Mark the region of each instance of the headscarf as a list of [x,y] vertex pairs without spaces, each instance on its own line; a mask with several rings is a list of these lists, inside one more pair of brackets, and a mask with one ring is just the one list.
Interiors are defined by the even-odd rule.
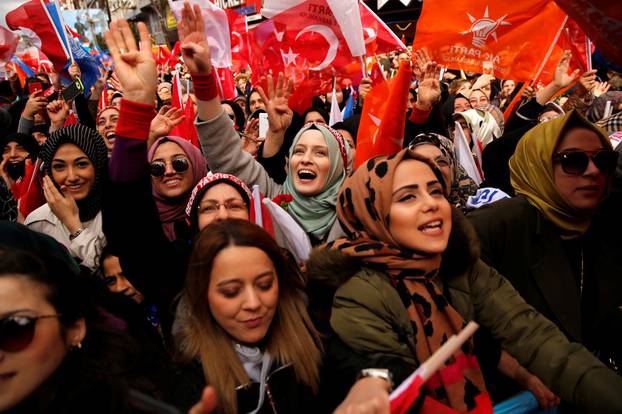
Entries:
[[494,105],[490,104],[486,104],[477,108],[487,112],[493,117],[496,122],[498,126],[500,131],[499,136],[503,135],[504,129],[504,122],[505,122],[503,113],[500,108]]
[[0,150],[2,149],[11,142],[15,142],[22,146],[28,152],[31,159],[35,159],[40,149],[39,145],[36,140],[32,135],[20,133],[12,133],[0,137]]
[[455,113],[454,107],[455,101],[459,98],[465,99],[468,103],[470,107],[472,107],[468,98],[460,93],[455,95],[450,95],[442,106],[442,110],[444,118],[447,124],[448,125],[453,128],[454,123],[452,115]]
[[438,147],[443,155],[449,163],[452,171],[452,183],[447,183],[446,196],[451,205],[464,209],[469,197],[473,195],[477,192],[478,187],[475,182],[471,179],[457,159],[452,141],[442,135],[434,133],[424,133],[416,136],[408,146],[414,147],[425,144],[429,144]]
[[591,122],[596,122],[600,120],[604,117],[604,113],[607,101],[611,101],[611,106],[613,110],[612,114],[618,112],[617,108],[622,102],[622,91],[609,91],[597,97],[587,111],[587,119]]
[[[97,215],[101,208],[101,203],[105,181],[107,176],[108,154],[107,148],[103,139],[96,131],[81,124],[74,124],[62,128],[52,133],[40,150],[39,156],[43,161],[46,174],[54,181],[51,167],[53,156],[61,145],[67,143],[74,144],[82,150],[93,164],[95,171],[95,177],[93,186],[87,196],[82,200],[76,201],[79,211],[80,220],[83,222],[91,220]],[[54,184],[60,189],[59,183]]]
[[[334,241],[332,247],[361,260],[369,267],[388,273],[392,284],[399,294],[410,318],[415,335],[415,358],[421,363],[428,359],[450,336],[458,333],[463,327],[465,322],[460,314],[451,306],[440,288],[438,272],[441,264],[441,253],[433,254],[407,249],[399,245],[391,235],[389,214],[391,209],[393,180],[398,164],[407,159],[414,159],[426,163],[442,183],[441,171],[433,162],[416,154],[410,149],[405,149],[394,155],[377,157],[358,167],[356,171],[346,179],[339,194],[339,201],[337,209],[339,220],[349,238]],[[476,401],[487,396],[483,377],[476,359],[472,352],[472,343],[467,343],[441,371],[427,387],[428,394],[435,399],[457,410],[464,412],[474,408],[469,402],[481,395]]]
[[571,126],[578,126],[586,128],[596,133],[600,139],[605,149],[613,149],[605,132],[600,128],[588,121],[577,112],[573,110],[563,116],[547,122],[539,124],[527,132],[519,142],[513,155],[509,162],[510,174],[510,181],[517,194],[524,197],[550,221],[563,231],[565,238],[571,238],[580,236],[588,230],[590,218],[570,205],[558,191],[554,181],[552,158],[556,147],[567,129]]
[[484,147],[494,140],[501,136],[501,129],[491,114],[481,109],[471,109],[466,111],[454,114],[454,118],[459,117],[463,117],[469,126],[473,139],[478,139]]
[[[175,223],[185,219],[185,210],[189,194],[185,194],[178,198],[172,199],[165,197],[159,193],[153,188],[152,193],[156,203],[164,233],[170,241],[177,239],[175,231]],[[189,160],[191,165],[190,171],[192,175],[192,182],[193,188],[207,173],[207,164],[200,150],[187,140],[179,137],[168,136],[158,139],[150,149],[148,153],[148,162],[152,161],[157,148],[162,144],[166,142],[173,142],[180,146],[185,153]]]
[[[348,158],[349,148],[340,133],[325,125],[317,123],[307,123],[295,136],[289,152],[290,161],[286,180],[284,184],[284,191],[292,196],[293,200],[288,206],[288,211],[304,229],[308,233],[320,241],[329,232],[337,216],[335,209],[337,201],[337,194],[346,174],[346,168],[348,164]],[[298,193],[293,182],[293,172],[291,168],[291,161],[294,149],[304,132],[314,129],[320,131],[328,147],[330,166],[325,184],[321,192],[314,196],[304,196]]]
[[198,232],[198,207],[206,192],[215,185],[221,183],[225,183],[237,190],[250,210],[252,195],[250,190],[244,182],[234,175],[222,173],[209,174],[202,178],[192,191],[185,211],[187,216],[190,220],[192,233],[195,234]]

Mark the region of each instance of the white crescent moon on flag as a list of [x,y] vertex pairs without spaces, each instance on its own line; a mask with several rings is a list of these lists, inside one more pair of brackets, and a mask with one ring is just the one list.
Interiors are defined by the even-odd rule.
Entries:
[[295,39],[297,40],[303,34],[309,32],[316,32],[323,36],[328,43],[329,44],[329,48],[324,61],[317,66],[313,67],[309,67],[310,70],[318,71],[322,70],[332,63],[336,56],[339,44],[339,40],[334,33],[328,26],[322,25],[311,25],[306,27],[298,33]]
[[364,31],[367,35],[367,39],[365,39],[365,44],[366,44],[370,43],[376,39],[376,31],[372,28],[367,28],[367,27],[363,29]]
[[232,30],[231,35],[237,37],[238,39],[238,41],[235,47],[232,48],[231,52],[234,53],[238,53],[240,50],[241,45],[242,41],[242,37],[241,37],[240,33],[233,31]]

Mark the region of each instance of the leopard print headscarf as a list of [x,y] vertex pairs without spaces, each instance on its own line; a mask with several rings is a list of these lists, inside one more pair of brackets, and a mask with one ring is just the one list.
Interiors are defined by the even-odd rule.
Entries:
[[[432,255],[402,248],[394,239],[389,230],[389,226],[393,179],[397,167],[404,159],[416,159],[429,165],[442,184],[443,179],[437,166],[431,161],[406,149],[394,155],[377,157],[362,165],[345,180],[338,197],[337,213],[341,224],[349,238],[335,240],[331,246],[351,256],[360,258],[368,267],[388,273],[405,306],[415,332],[416,360],[422,362],[428,359],[450,336],[458,333],[465,325],[465,321],[443,295],[438,273],[441,262],[441,254]],[[469,412],[490,404],[481,372],[471,343],[466,344],[443,368],[426,383],[427,395],[433,399],[435,404],[443,404],[461,412]]]

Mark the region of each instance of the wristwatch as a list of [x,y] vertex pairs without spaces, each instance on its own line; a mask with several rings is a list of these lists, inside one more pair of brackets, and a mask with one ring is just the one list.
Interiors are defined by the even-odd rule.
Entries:
[[80,227],[73,233],[69,236],[70,241],[72,241],[80,235],[85,229],[82,227]]
[[381,378],[388,382],[389,386],[389,394],[393,389],[393,377],[391,373],[388,369],[372,368],[368,368],[366,369],[362,369],[357,376],[357,380],[367,377]]

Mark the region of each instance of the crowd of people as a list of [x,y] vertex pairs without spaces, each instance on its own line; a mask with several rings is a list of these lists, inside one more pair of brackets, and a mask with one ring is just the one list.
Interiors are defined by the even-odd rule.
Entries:
[[[409,412],[492,412],[492,406],[524,390],[531,391],[542,409],[557,407],[561,413],[622,413],[622,271],[617,214],[621,205],[622,164],[616,144],[622,131],[622,75],[609,71],[607,82],[599,82],[596,70],[570,71],[571,52],[565,52],[548,84],[528,86],[486,75],[445,71],[422,50],[379,57],[388,78],[406,61],[412,68],[402,151],[376,156],[354,167],[361,111],[373,82],[367,78],[334,93],[341,109],[354,100],[353,115],[329,126],[332,93],[316,97],[303,114],[287,106],[295,83],[282,73],[267,77],[267,88],[251,84],[248,70],[235,75],[237,98],[222,101],[200,8],[185,3],[178,26],[183,64],[176,69],[188,80],[183,102],[195,108],[197,141],[170,133],[186,119],[183,109],[172,107],[171,74],[156,66],[146,25],[137,23],[138,42],[128,21],[114,20],[104,36],[114,65],[88,93],[68,102],[26,90],[35,82],[61,90],[59,74],[39,73],[22,85],[14,78],[2,82],[0,190],[0,411],[11,413],[389,413],[389,394],[470,320],[481,328],[424,385]],[[480,174],[474,177],[458,147],[463,139]],[[261,114],[267,114],[268,129],[260,134]],[[79,66],[73,64],[68,75],[80,78]]]

